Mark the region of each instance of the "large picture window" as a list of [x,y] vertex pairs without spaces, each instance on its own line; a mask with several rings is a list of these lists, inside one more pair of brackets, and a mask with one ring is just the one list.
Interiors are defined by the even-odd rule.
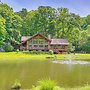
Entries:
[[36,39],[34,39],[33,42],[33,44],[38,44],[38,40]]
[[37,44],[44,45],[48,45],[48,41],[47,41],[43,39],[33,39],[29,41],[29,44]]
[[43,39],[38,39],[39,44],[43,44]]

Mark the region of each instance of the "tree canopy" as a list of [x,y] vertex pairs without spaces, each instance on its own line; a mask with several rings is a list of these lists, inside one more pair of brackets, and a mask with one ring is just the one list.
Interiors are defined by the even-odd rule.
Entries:
[[33,10],[29,11],[28,10],[24,8],[20,11],[18,12],[14,12],[12,8],[6,4],[0,4],[0,48],[6,49],[5,48],[5,46],[9,45],[13,47],[15,51],[18,48],[21,42],[21,36],[31,36],[37,33],[40,33],[46,36],[49,35],[50,35],[54,38],[67,38],[70,44],[69,48],[75,47],[75,51],[86,52],[90,53],[90,15],[89,15],[85,17],[81,17],[78,15],[77,15],[74,13],[69,12],[69,9],[67,8],[58,8],[56,9],[49,6],[39,6],[37,10]]

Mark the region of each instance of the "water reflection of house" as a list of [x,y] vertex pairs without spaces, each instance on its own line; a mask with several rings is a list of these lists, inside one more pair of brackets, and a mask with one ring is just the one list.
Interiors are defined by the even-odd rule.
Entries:
[[22,36],[22,40],[21,38],[22,42],[22,43],[20,47],[21,50],[41,50],[46,51],[53,50],[54,53],[67,53],[68,46],[69,44],[67,39],[54,39],[50,38],[50,35],[49,38],[46,37],[40,34],[37,34],[33,36]]

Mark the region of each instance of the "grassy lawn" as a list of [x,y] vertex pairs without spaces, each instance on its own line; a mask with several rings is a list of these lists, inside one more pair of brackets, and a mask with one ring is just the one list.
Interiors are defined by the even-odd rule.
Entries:
[[20,61],[31,60],[54,60],[55,55],[56,57],[56,59],[59,60],[70,60],[68,59],[77,60],[90,60],[90,54],[70,54],[72,55],[68,54],[55,54],[51,55],[49,54],[37,54],[39,55],[35,54],[24,54],[21,52],[16,53],[18,52],[0,52],[0,61],[4,60],[4,61],[8,60],[12,61],[16,60],[14,61],[18,60]]

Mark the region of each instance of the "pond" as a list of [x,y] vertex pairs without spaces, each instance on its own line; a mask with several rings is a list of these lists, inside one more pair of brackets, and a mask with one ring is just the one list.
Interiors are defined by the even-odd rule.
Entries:
[[7,63],[9,62],[0,63],[0,90],[2,89],[3,90],[10,90],[11,87],[16,79],[20,80],[21,84],[22,84],[22,88],[27,89],[32,87],[32,85],[36,85],[38,80],[44,79],[48,79],[49,78],[58,82],[58,85],[62,87],[74,87],[83,86],[87,84],[89,84],[90,86],[90,64],[66,64],[54,63],[51,61],[47,60],[43,61],[39,60],[31,60],[29,61],[27,63],[27,61],[23,63],[17,63],[19,62],[13,63]]

